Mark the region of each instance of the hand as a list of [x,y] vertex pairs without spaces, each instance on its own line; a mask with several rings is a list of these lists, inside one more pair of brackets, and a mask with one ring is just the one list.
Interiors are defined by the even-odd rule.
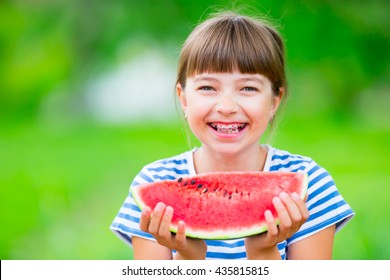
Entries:
[[307,195],[303,201],[296,192],[289,195],[283,192],[278,196],[273,198],[273,204],[277,212],[279,219],[279,226],[276,225],[276,221],[270,210],[266,210],[264,214],[268,229],[265,233],[249,237],[245,239],[245,244],[248,257],[256,259],[261,258],[280,258],[280,256],[276,244],[292,236],[296,232],[297,232],[302,225],[309,217],[309,213],[305,203]]
[[179,220],[177,233],[173,235],[170,231],[170,226],[174,211],[172,207],[168,206],[161,202],[158,202],[152,213],[150,207],[144,207],[141,215],[140,224],[140,229],[153,235],[153,236],[159,244],[164,246],[172,250],[176,250],[176,259],[205,259],[207,248],[205,241],[199,239],[187,238],[185,234],[185,223]]

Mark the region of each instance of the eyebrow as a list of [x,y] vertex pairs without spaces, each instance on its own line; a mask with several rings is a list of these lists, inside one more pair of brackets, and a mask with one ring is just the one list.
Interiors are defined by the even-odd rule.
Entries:
[[209,77],[205,77],[199,76],[195,78],[194,81],[194,82],[209,81],[218,81],[218,79],[217,78]]
[[[213,82],[217,82],[220,80],[217,78],[206,76],[199,76],[194,79],[194,82],[209,81]],[[237,80],[243,82],[250,81],[258,82],[264,85],[264,83],[263,79],[256,77],[244,77]]]
[[258,82],[264,85],[264,83],[263,79],[256,77],[249,77],[245,78],[239,79],[241,81],[251,81]]

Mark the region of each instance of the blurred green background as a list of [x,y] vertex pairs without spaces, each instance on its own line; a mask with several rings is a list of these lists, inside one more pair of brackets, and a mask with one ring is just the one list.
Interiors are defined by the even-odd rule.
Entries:
[[[209,13],[219,8],[232,7],[232,1],[136,0],[121,1],[65,0],[33,0],[2,1],[0,7],[0,259],[132,259],[132,251],[108,229],[126,195],[131,180],[146,163],[179,153],[189,148],[174,105],[173,94],[177,56],[181,44],[192,28]],[[276,132],[269,141],[276,147],[312,157],[332,174],[341,193],[356,212],[356,217],[336,235],[334,259],[390,259],[390,203],[390,109],[390,32],[390,1],[253,1],[234,1],[235,6],[258,12],[274,19],[286,41],[290,96]]]

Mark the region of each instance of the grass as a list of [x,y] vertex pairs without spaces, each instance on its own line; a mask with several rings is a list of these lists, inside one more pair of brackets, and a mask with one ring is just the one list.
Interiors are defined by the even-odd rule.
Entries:
[[[10,124],[1,128],[0,141],[0,217],[2,224],[0,250],[0,259],[132,259],[132,252],[109,230],[109,226],[126,196],[130,182],[143,165],[154,160],[180,153],[188,148],[179,125],[145,124],[122,126],[105,126],[89,122],[73,124],[49,125],[35,122],[27,124]],[[356,212],[356,217],[336,235],[334,254],[334,259],[387,259],[390,253],[389,219],[387,215],[390,209],[388,199],[390,192],[388,185],[390,181],[389,150],[390,137],[387,131],[358,129],[350,124],[340,125],[323,121],[316,121],[317,126],[298,120],[289,120],[282,124],[272,142],[276,147],[312,157],[332,174],[341,193]]]

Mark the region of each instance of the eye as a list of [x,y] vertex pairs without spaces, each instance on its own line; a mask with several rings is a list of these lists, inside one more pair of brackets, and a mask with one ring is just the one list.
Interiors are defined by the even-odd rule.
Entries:
[[202,86],[198,87],[198,90],[205,91],[210,91],[214,90],[214,88],[210,86]]
[[206,93],[214,92],[215,90],[216,89],[211,86],[199,86],[197,90],[201,92]]
[[241,90],[244,91],[248,91],[246,92],[250,91],[248,92],[255,91],[259,91],[257,88],[249,86],[245,87]]

